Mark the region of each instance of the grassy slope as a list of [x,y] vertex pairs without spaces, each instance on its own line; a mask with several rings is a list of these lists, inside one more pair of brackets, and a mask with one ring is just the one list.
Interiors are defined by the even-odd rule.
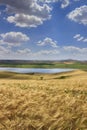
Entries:
[[58,63],[54,62],[56,63],[37,63],[23,64],[0,64],[0,67],[13,67],[26,68],[70,68],[83,69],[87,69],[87,63],[73,62],[71,63],[73,64],[61,63],[63,62],[59,63]]
[[87,72],[78,70],[78,71],[69,72],[65,73],[57,74],[32,74],[34,75],[24,74],[24,75],[12,73],[4,72],[0,72],[0,100],[0,130],[87,130]]

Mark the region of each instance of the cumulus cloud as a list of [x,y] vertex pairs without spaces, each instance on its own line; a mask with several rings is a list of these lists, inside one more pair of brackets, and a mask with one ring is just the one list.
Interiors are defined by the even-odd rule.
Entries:
[[1,46],[0,47],[0,54],[6,54],[10,53],[10,51],[7,47]]
[[77,39],[78,38],[80,37],[80,34],[76,34],[73,38]]
[[50,51],[50,49],[35,51],[37,52],[32,52],[30,49],[28,53],[27,54],[26,48],[22,50],[18,50],[15,54],[16,57],[21,57],[21,58],[25,57],[27,59],[41,59],[39,60],[44,59],[44,60],[48,59],[52,59],[50,60],[55,59],[64,59],[65,58],[70,59],[68,58],[77,59],[82,59],[80,60],[85,59],[87,59],[86,57],[87,53],[87,48],[82,48],[74,46],[63,46],[65,47],[60,47],[60,49],[51,49]]
[[31,49],[25,47],[24,49],[10,50],[10,49],[3,46],[0,46],[0,58],[3,59],[1,58],[6,59],[6,58],[9,59],[16,59],[14,58],[19,59],[25,59],[29,60],[30,58],[31,60],[34,59],[38,60],[36,59],[43,60],[41,59],[48,60],[52,60],[57,59],[55,60],[62,59],[71,59],[69,58],[74,59],[78,59],[82,60],[83,58],[83,60],[87,59],[87,48],[82,48],[74,46],[67,46],[61,47],[58,49],[51,49],[41,50],[35,51],[31,51]]
[[54,55],[59,54],[59,50],[42,50],[37,52],[33,55]]
[[81,49],[77,47],[73,46],[65,46],[62,48],[66,51],[73,52],[79,52]]
[[82,48],[74,46],[64,46],[62,50],[63,55],[64,54],[63,58],[64,57],[67,59],[75,59],[78,60],[76,59],[81,60],[87,60],[87,48]]
[[69,52],[72,53],[72,52],[75,53],[83,54],[87,53],[87,48],[81,48],[73,46],[67,46],[63,47],[64,50]]
[[2,44],[7,44],[15,46],[15,45],[19,45],[24,42],[26,42],[30,39],[29,38],[27,35],[20,32],[9,32],[1,34],[0,33],[0,38],[1,36],[0,41]]
[[46,38],[42,41],[38,41],[37,45],[40,46],[47,46],[48,45],[54,48],[59,47],[57,45],[57,41],[53,41],[53,39],[46,37],[48,38]]
[[65,8],[74,2],[79,2],[81,0],[38,0],[41,2],[49,3],[60,2],[61,4],[61,8]]
[[22,27],[36,27],[41,24],[43,24],[43,22],[41,18],[35,16],[31,16],[23,14],[17,14],[14,16],[9,16],[7,19],[7,20],[9,23],[13,23],[17,26]]
[[30,54],[31,52],[31,50],[27,48],[23,49],[21,49],[16,52],[19,54]]
[[67,15],[69,19],[80,24],[87,25],[87,5],[82,5],[84,6],[80,6],[80,7],[75,9],[75,10],[72,11]]
[[49,3],[60,2],[61,4],[61,8],[65,8],[70,5],[70,0],[38,0],[41,2]]
[[22,1],[18,0],[0,0],[0,4],[2,4],[6,5],[6,12],[9,13],[10,16],[7,17],[7,21],[11,23],[13,23],[17,26],[22,27],[35,27],[41,24],[46,20],[50,19],[51,15],[50,14],[50,10],[51,12],[52,8],[46,4],[45,3],[41,4],[36,0],[20,0]]
[[61,0],[39,0],[40,2],[51,3],[57,2]]
[[[51,18],[51,14],[50,13],[52,9],[52,6],[50,6],[50,3],[59,2],[61,3],[61,8],[65,8],[70,5],[70,0],[20,0],[22,1],[18,0],[0,0],[0,5],[5,5],[6,7],[5,13],[6,11],[8,15],[9,14],[6,19],[9,23],[12,23],[16,26],[23,27],[27,27],[31,28],[32,27],[36,27],[42,24],[43,24],[43,22],[50,19]],[[74,1],[76,0],[72,0]]]
[[77,41],[81,41],[85,38],[83,36],[79,38],[78,37]]
[[87,42],[87,38],[84,38],[86,37],[79,35],[81,34],[76,34],[73,38],[77,40],[77,41],[86,42]]
[[61,6],[61,8],[64,8],[70,5],[70,0],[63,0]]
[[87,38],[86,38],[82,40],[84,41],[82,42],[87,42]]

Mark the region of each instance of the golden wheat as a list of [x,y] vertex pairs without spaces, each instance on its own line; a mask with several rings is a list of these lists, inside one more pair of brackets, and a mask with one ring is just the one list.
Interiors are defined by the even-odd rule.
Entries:
[[54,74],[50,75],[44,74],[28,75],[24,77],[29,77],[29,78],[22,80],[24,79],[0,79],[0,130],[87,130],[87,72],[81,71],[74,71],[76,72],[71,72],[59,74]]

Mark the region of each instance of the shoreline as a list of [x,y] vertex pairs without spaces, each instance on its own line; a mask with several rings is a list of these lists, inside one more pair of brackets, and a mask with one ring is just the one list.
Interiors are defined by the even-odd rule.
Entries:
[[67,79],[73,76],[78,74],[78,73],[82,74],[87,72],[80,70],[74,70],[72,71],[65,72],[53,73],[22,73],[24,74],[14,72],[0,71],[0,80],[3,79],[8,79],[6,80],[11,79],[12,79],[15,80],[13,79],[20,80],[45,80],[52,79],[50,80],[55,79]]

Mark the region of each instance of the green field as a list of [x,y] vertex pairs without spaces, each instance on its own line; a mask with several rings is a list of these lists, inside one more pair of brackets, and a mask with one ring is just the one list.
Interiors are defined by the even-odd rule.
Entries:
[[0,67],[11,67],[24,68],[67,68],[80,69],[87,69],[87,63],[80,62],[76,62],[68,63],[70,62],[64,63],[65,62],[60,62],[46,63],[42,62],[44,63],[24,63],[26,64],[22,63],[21,64],[17,63],[12,64],[14,63],[12,63],[0,64]]

